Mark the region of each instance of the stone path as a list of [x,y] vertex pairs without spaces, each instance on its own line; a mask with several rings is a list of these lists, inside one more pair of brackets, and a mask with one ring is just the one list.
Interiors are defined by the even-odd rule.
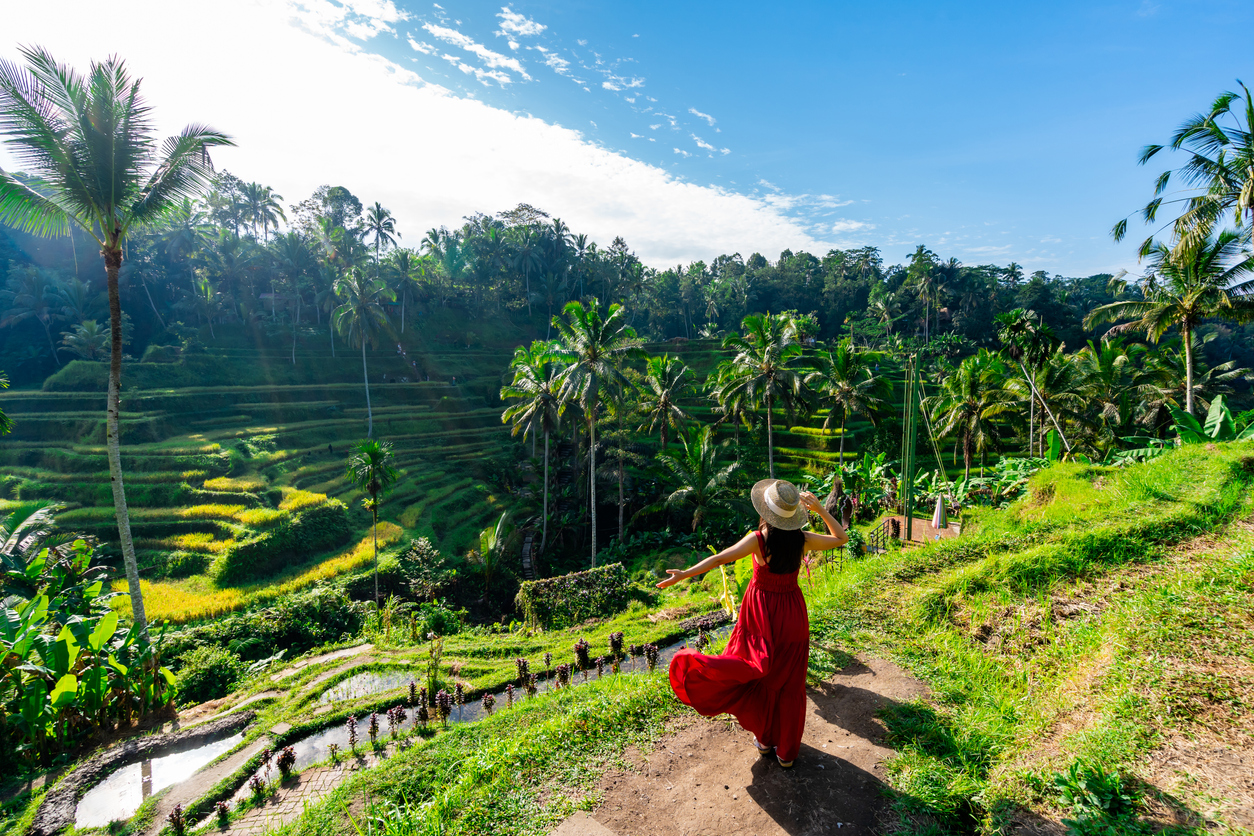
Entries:
[[166,817],[177,803],[186,807],[205,795],[222,780],[233,773],[248,760],[272,743],[271,737],[264,735],[226,758],[197,772],[189,779],[177,784],[159,798],[156,805],[156,809],[147,832],[147,836],[154,836],[167,825]]
[[280,682],[300,672],[304,667],[338,659],[359,655],[373,650],[373,644],[365,644],[307,658],[298,660],[290,667],[271,676],[271,681]]
[[[329,793],[354,772],[373,767],[393,749],[390,745],[382,754],[364,751],[354,758],[344,758],[338,765],[318,767],[304,771],[287,782],[278,785],[265,804],[250,811],[244,816],[232,822],[224,832],[234,836],[256,836],[280,827],[298,818],[308,806],[316,803]],[[250,796],[250,792],[246,784],[238,790],[233,800],[237,804]]]

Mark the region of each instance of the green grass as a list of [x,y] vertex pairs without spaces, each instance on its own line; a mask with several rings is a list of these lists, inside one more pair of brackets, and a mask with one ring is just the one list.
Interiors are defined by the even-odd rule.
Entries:
[[[1145,465],[1118,470],[1061,464],[1036,475],[1028,496],[1005,511],[972,514],[964,538],[865,558],[838,574],[825,573],[810,600],[814,633],[822,644],[892,655],[926,680],[935,692],[933,701],[895,707],[883,717],[898,755],[889,766],[891,782],[919,833],[931,826],[998,833],[1022,809],[1063,816],[1051,777],[1078,760],[1136,776],[1151,750],[1172,734],[1213,734],[1247,722],[1254,689],[1254,625],[1246,614],[1254,610],[1254,534],[1230,523],[1254,511],[1249,492],[1254,444],[1185,448]],[[1203,789],[1176,797],[1154,788],[1163,803],[1208,818],[1210,806]],[[825,670],[821,654],[815,661],[817,674]],[[1209,531],[1222,534],[1197,545]]]

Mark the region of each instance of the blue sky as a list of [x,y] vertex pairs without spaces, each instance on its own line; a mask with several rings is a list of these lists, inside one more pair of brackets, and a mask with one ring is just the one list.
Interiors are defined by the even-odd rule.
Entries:
[[[148,92],[155,105],[186,121],[204,119],[238,136],[242,146],[219,157],[236,174],[277,184],[292,202],[336,176],[365,200],[385,199],[409,229],[456,222],[471,211],[495,212],[526,199],[606,244],[618,233],[655,267],[734,250],[776,257],[785,246],[822,252],[831,246],[879,245],[888,261],[900,261],[919,243],[970,264],[1018,262],[1027,269],[1074,275],[1136,267],[1133,243],[1113,244],[1110,225],[1146,201],[1160,165],[1137,167],[1135,155],[1149,141],[1165,141],[1176,124],[1248,73],[1254,4],[1229,2],[985,3],[609,3],[391,2],[387,0],[233,0],[209,5],[121,0],[133,20],[103,34],[82,0],[56,0],[65,14],[17,12],[16,40],[0,47],[9,56],[15,43],[39,42],[77,64],[105,49],[120,52],[163,93]],[[283,153],[273,136],[299,128],[315,146],[299,154]],[[187,20],[205,42],[172,47]]]

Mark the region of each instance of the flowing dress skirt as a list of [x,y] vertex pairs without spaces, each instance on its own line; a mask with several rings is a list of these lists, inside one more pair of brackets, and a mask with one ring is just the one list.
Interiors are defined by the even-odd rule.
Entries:
[[754,576],[746,591],[738,619],[723,655],[705,656],[692,649],[681,650],[671,661],[669,672],[671,686],[679,699],[707,717],[729,712],[764,746],[775,747],[780,761],[792,761],[798,754],[806,716],[805,680],[808,662],[809,628],[807,608],[795,574],[775,574],[754,562]]

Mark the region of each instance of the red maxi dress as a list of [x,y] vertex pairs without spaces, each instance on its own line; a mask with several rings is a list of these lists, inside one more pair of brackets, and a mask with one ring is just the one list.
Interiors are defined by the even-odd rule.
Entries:
[[[809,634],[808,612],[798,581],[798,573],[776,574],[754,561],[753,576],[742,601],[739,617],[723,654],[709,657],[689,648],[680,651],[673,657],[669,670],[671,686],[679,699],[705,716],[732,713],[744,729],[754,734],[762,746],[776,748],[777,757],[785,762],[794,760],[799,751],[806,715],[805,680],[808,662]],[[761,552],[763,537],[758,533],[758,547]]]

